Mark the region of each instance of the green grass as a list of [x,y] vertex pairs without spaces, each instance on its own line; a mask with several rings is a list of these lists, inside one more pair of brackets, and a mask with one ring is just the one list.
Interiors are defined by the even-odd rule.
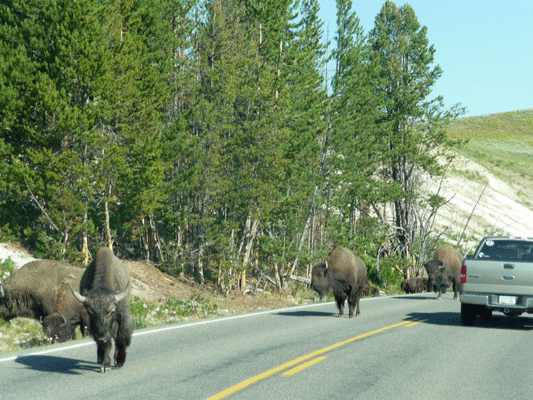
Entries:
[[204,317],[218,315],[218,305],[212,302],[209,298],[205,297],[199,293],[193,293],[188,301],[185,301],[173,298],[169,298],[163,304],[156,304],[144,302],[137,296],[130,300],[130,313],[134,324],[134,328],[137,329],[182,321],[194,317]]
[[[533,178],[533,109],[465,118],[460,118],[452,122],[448,129],[448,135],[454,139],[469,139],[469,141],[460,151],[464,156],[475,161],[489,169],[494,175],[511,184],[516,184],[525,187],[520,192],[523,203],[527,206],[531,206],[530,200],[533,195],[533,191],[531,183]],[[473,172],[472,176],[465,176],[468,179],[483,183],[483,177]]]

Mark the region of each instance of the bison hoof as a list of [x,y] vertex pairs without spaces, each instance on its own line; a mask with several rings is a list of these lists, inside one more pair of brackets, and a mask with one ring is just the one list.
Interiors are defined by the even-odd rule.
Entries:
[[125,355],[122,359],[118,358],[120,359],[115,360],[115,363],[116,367],[120,368],[121,367],[125,364]]

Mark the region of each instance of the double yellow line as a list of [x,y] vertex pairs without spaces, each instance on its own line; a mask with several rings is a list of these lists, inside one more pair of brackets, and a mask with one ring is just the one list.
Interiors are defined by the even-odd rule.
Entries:
[[335,344],[293,360],[261,374],[246,380],[219,393],[206,399],[209,400],[215,400],[222,399],[230,395],[251,385],[269,377],[303,362],[312,359],[312,360],[304,363],[284,373],[283,376],[290,376],[304,369],[325,359],[326,357],[313,358],[340,347],[366,337],[394,328],[401,326],[411,326],[420,322],[405,321],[400,323],[389,326],[360,335]]

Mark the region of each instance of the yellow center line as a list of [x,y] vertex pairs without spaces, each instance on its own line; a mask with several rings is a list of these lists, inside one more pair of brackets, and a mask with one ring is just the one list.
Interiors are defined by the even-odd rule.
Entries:
[[400,323],[389,326],[372,331],[329,346],[306,355],[288,362],[254,377],[248,379],[217,394],[208,398],[207,400],[217,400],[222,399],[259,381],[263,380],[284,370],[315,357],[319,356],[325,353],[355,341],[384,331],[411,323],[413,321],[405,321]]
[[319,357],[317,358],[302,364],[301,365],[283,373],[283,376],[291,376],[321,361],[327,358],[324,355],[323,357]]

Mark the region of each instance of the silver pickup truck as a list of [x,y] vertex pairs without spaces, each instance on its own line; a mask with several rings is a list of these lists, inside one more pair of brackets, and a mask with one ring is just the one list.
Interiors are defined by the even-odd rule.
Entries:
[[517,316],[525,312],[533,314],[533,237],[500,237],[490,236],[482,239],[473,256],[468,256],[464,259],[461,271],[461,290],[459,296],[461,304],[461,321],[463,325],[473,326],[478,315],[484,320],[489,320],[492,316],[493,311],[501,312],[508,316]]

